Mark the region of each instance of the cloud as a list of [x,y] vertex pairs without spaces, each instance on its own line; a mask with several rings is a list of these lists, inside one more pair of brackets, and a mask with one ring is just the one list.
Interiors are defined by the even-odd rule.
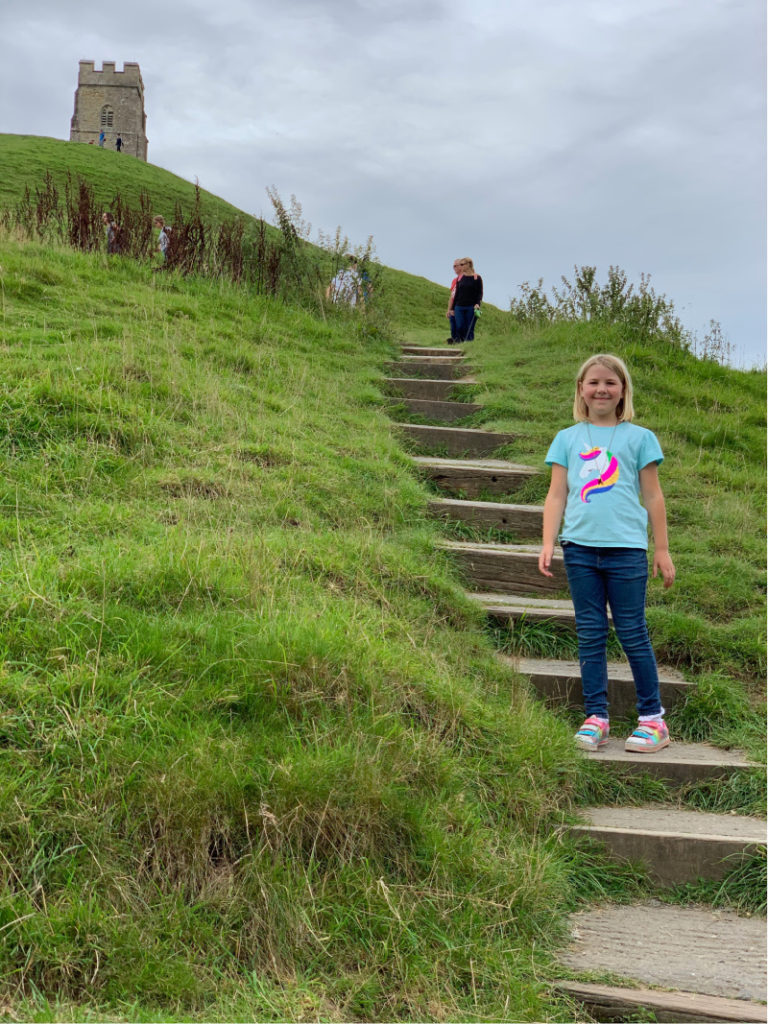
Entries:
[[373,233],[383,261],[446,283],[456,252],[471,252],[483,270],[490,298],[503,306],[525,279],[555,282],[576,263],[621,264],[632,276],[647,271],[698,329],[714,316],[751,359],[764,360],[765,11],[757,0],[539,0],[477,0],[466,9],[438,0],[297,0],[274,5],[261,0],[167,0],[162,4],[141,0],[114,11],[93,0],[30,0],[22,7],[0,11],[0,89],[13,100],[3,110],[1,130],[68,137],[79,58],[139,61],[145,83],[150,159],[255,213],[270,209],[263,189],[273,183],[285,197],[295,192],[315,226],[332,231],[339,222],[358,241]]

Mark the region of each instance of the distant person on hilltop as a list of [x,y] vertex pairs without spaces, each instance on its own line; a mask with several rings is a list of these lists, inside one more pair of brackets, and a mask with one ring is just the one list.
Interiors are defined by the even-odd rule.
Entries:
[[337,303],[346,304],[353,308],[362,297],[362,283],[358,268],[357,258],[352,254],[347,254],[346,259],[348,265],[337,273],[326,290],[326,297]]
[[121,152],[122,148],[122,140],[121,135],[118,134],[116,141],[116,150],[118,153]]
[[102,129],[99,134],[99,141],[98,143],[100,148],[104,148],[106,137],[105,133]]
[[170,241],[170,227],[165,225],[164,217],[158,215],[153,218],[153,225],[158,229],[157,246],[156,251],[161,253],[163,261],[167,261],[167,252]]
[[457,279],[455,290],[449,308],[449,316],[452,309],[455,322],[456,341],[462,342],[474,340],[474,328],[480,309],[483,297],[483,284],[482,279],[475,271],[472,259],[466,258],[460,260],[460,275]]
[[457,259],[453,263],[453,268],[455,275],[451,283],[448,308],[446,314],[449,321],[451,335],[447,340],[447,344],[453,344],[458,342],[458,338],[455,325],[455,315],[453,309],[453,304],[457,282],[463,274],[461,260]]

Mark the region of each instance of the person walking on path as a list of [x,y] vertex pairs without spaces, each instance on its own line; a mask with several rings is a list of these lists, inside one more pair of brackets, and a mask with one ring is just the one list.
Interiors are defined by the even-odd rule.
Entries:
[[99,134],[99,141],[98,143],[100,148],[104,148],[106,136],[103,130]]
[[455,323],[455,316],[453,308],[453,303],[455,295],[456,285],[462,274],[462,268],[460,259],[456,259],[453,264],[453,268],[455,275],[451,283],[450,290],[449,301],[446,316],[448,318],[450,326],[450,336],[447,340],[447,344],[453,344],[458,342]]
[[120,134],[118,134],[116,141],[116,150],[118,153],[121,152],[122,148],[122,139]]
[[474,340],[474,328],[483,298],[483,284],[482,279],[475,271],[472,259],[465,258],[460,261],[460,274],[457,279],[455,290],[449,308],[449,316],[452,309],[455,323],[456,341],[461,342]]
[[624,362],[615,355],[601,354],[590,357],[578,371],[573,409],[576,424],[557,433],[544,460],[553,468],[543,515],[543,539],[537,567],[548,578],[563,512],[565,516],[560,542],[575,613],[581,675],[586,719],[574,738],[581,748],[594,751],[607,744],[610,731],[607,692],[608,603],[616,632],[631,668],[637,695],[638,725],[624,744],[627,751],[654,753],[670,743],[660,696],[657,666],[646,623],[645,605],[648,576],[648,521],[654,538],[653,576],[661,575],[665,589],[673,585],[676,570],[669,553],[665,504],[657,473],[664,456],[657,438],[650,430],[634,424],[632,381]]

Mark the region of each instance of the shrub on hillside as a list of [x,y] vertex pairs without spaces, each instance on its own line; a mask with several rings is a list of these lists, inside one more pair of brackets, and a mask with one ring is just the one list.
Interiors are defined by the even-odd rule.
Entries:
[[701,342],[684,328],[675,311],[673,302],[664,295],[657,295],[650,283],[650,275],[642,274],[638,287],[628,282],[627,274],[617,266],[609,266],[607,281],[602,285],[598,282],[596,266],[574,266],[574,280],[561,276],[562,288],[552,287],[550,294],[544,291],[541,277],[535,287],[525,281],[519,288],[522,297],[510,301],[510,311],[515,322],[527,326],[538,326],[559,322],[589,321],[605,325],[617,324],[627,329],[635,340],[660,339],[685,350],[692,350],[702,358],[725,363],[730,353],[730,346],[716,321],[710,321],[710,331]]

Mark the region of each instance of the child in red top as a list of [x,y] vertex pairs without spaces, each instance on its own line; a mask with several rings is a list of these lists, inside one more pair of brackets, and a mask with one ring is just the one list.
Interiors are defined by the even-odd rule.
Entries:
[[456,286],[463,273],[461,262],[458,258],[453,264],[453,268],[456,275],[451,283],[448,308],[446,314],[449,321],[451,335],[447,340],[447,344],[453,344],[458,342],[458,335],[456,329],[453,308]]

